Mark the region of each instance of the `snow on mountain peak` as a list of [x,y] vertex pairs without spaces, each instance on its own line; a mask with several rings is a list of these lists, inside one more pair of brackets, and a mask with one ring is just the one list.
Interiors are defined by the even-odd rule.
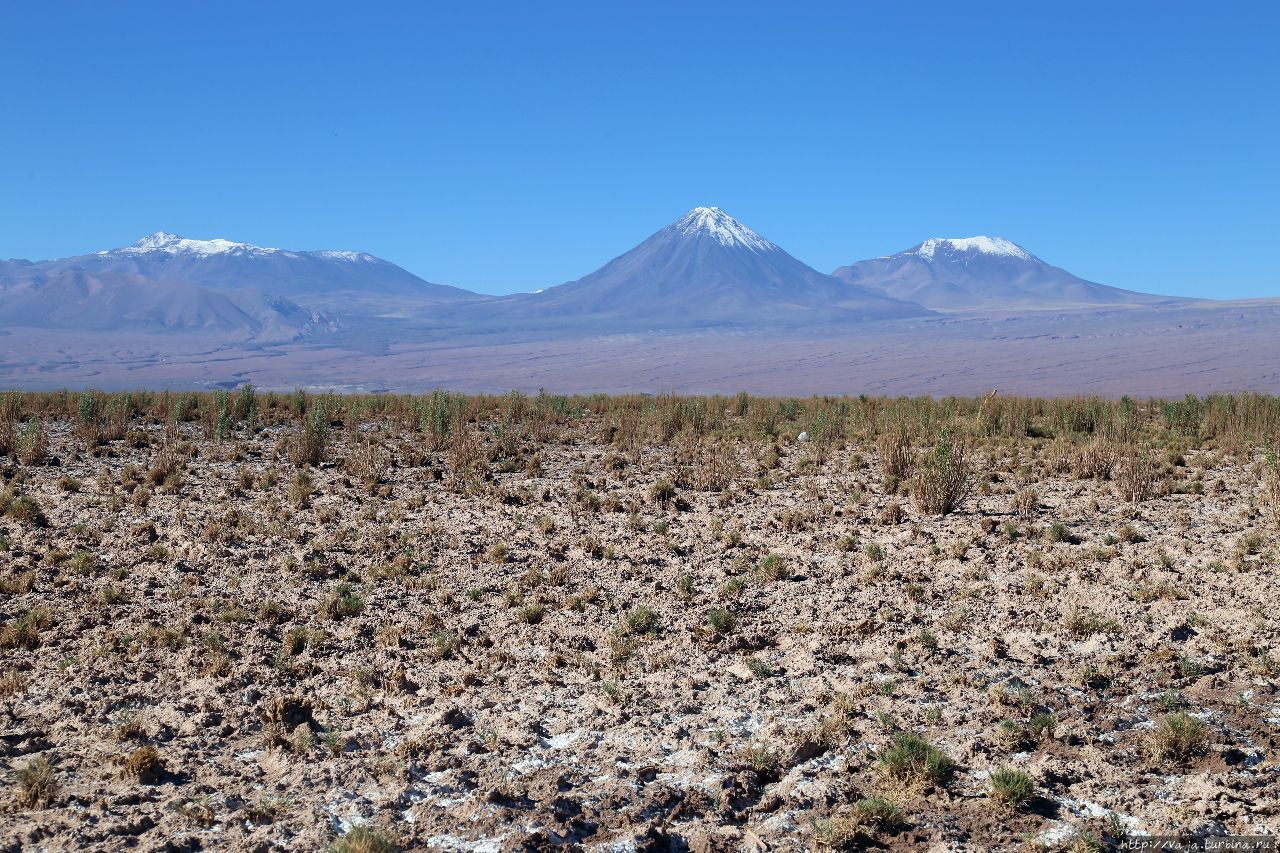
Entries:
[[140,254],[152,252],[163,252],[169,254],[191,254],[203,257],[221,254],[236,253],[273,253],[281,251],[273,248],[265,248],[218,238],[210,240],[197,240],[185,238],[168,232],[161,231],[143,237],[130,246],[120,249],[104,251],[98,254],[122,253],[127,254]]
[[368,263],[377,261],[377,258],[367,253],[361,252],[342,250],[323,250],[312,253],[328,259]]
[[725,246],[746,248],[756,252],[765,252],[777,250],[777,246],[750,229],[717,207],[696,207],[680,219],[672,226],[680,236],[689,237],[705,234]]
[[941,249],[953,253],[973,253],[1016,258],[1022,260],[1037,260],[1034,256],[1009,240],[999,237],[977,236],[966,238],[931,238],[925,241],[921,245],[911,252],[927,260],[932,260],[936,252]]

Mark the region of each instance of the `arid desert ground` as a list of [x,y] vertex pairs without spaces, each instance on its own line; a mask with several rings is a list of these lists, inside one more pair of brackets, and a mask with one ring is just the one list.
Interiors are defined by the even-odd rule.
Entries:
[[1135,834],[1280,833],[1280,479],[1272,440],[1280,435],[1280,399],[1251,395],[1166,400],[661,397],[255,395],[245,389],[211,394],[12,393],[0,402],[0,848],[7,850],[831,850],[1101,850]]

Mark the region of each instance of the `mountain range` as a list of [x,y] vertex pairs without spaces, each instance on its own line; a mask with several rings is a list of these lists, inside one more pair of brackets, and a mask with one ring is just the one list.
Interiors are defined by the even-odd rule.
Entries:
[[1045,262],[1010,241],[997,237],[931,238],[901,253],[842,266],[829,276],[807,265],[718,208],[699,206],[585,277],[537,292],[494,297],[426,281],[392,263],[359,251],[289,251],[220,239],[198,240],[158,231],[126,247],[52,261],[0,260],[0,327],[203,333],[260,342],[308,339],[347,329],[409,336],[428,328],[440,333],[494,334],[519,330],[573,330],[592,333],[748,328],[799,328],[919,319],[955,313],[1169,304],[1171,299],[1088,282]]

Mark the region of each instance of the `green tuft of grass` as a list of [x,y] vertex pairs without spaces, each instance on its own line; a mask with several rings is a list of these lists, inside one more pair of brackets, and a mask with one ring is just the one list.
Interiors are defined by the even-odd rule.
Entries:
[[1003,766],[991,771],[990,778],[992,788],[991,793],[992,798],[1002,804],[1016,809],[1023,805],[1033,796],[1035,786],[1034,781],[1028,773],[1011,767]]
[[1199,719],[1184,711],[1177,711],[1165,715],[1155,729],[1149,733],[1147,743],[1148,748],[1153,757],[1160,761],[1183,762],[1206,751],[1210,740],[1210,733],[1207,726]]
[[902,780],[926,780],[944,786],[955,771],[955,762],[938,747],[913,733],[902,733],[895,737],[890,747],[880,754],[878,764],[882,771],[891,777]]
[[706,614],[708,623],[713,631],[717,634],[724,635],[732,632],[736,625],[736,617],[729,611],[723,608],[711,608]]
[[333,853],[398,853],[400,847],[387,832],[371,827],[363,825],[354,827],[335,842],[331,849]]

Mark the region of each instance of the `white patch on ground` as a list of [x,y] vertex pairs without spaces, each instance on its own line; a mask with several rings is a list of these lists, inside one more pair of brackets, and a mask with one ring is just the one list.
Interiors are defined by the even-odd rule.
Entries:
[[1036,841],[1045,846],[1054,847],[1064,844],[1074,837],[1077,833],[1076,827],[1062,821],[1050,821],[1049,826],[1037,836]]
[[359,805],[360,799],[357,795],[345,794],[344,799],[336,800],[323,806],[324,811],[329,815],[331,827],[340,835],[345,834],[355,827],[366,824],[368,820],[361,812]]
[[502,853],[502,843],[505,839],[506,835],[492,839],[484,839],[473,841],[449,834],[443,834],[430,837],[425,840],[425,846],[430,849],[437,849],[459,853]]
[[637,849],[635,842],[629,839],[625,840],[616,840],[602,843],[591,848],[589,848],[600,853],[636,853]]
[[577,741],[581,737],[582,731],[571,731],[547,739],[546,744],[546,749],[557,750],[567,748]]
[[1084,800],[1075,800],[1068,798],[1055,796],[1054,799],[1063,807],[1076,816],[1085,819],[1109,819],[1113,814],[1129,832],[1141,831],[1141,823],[1137,818],[1108,809],[1095,802]]

